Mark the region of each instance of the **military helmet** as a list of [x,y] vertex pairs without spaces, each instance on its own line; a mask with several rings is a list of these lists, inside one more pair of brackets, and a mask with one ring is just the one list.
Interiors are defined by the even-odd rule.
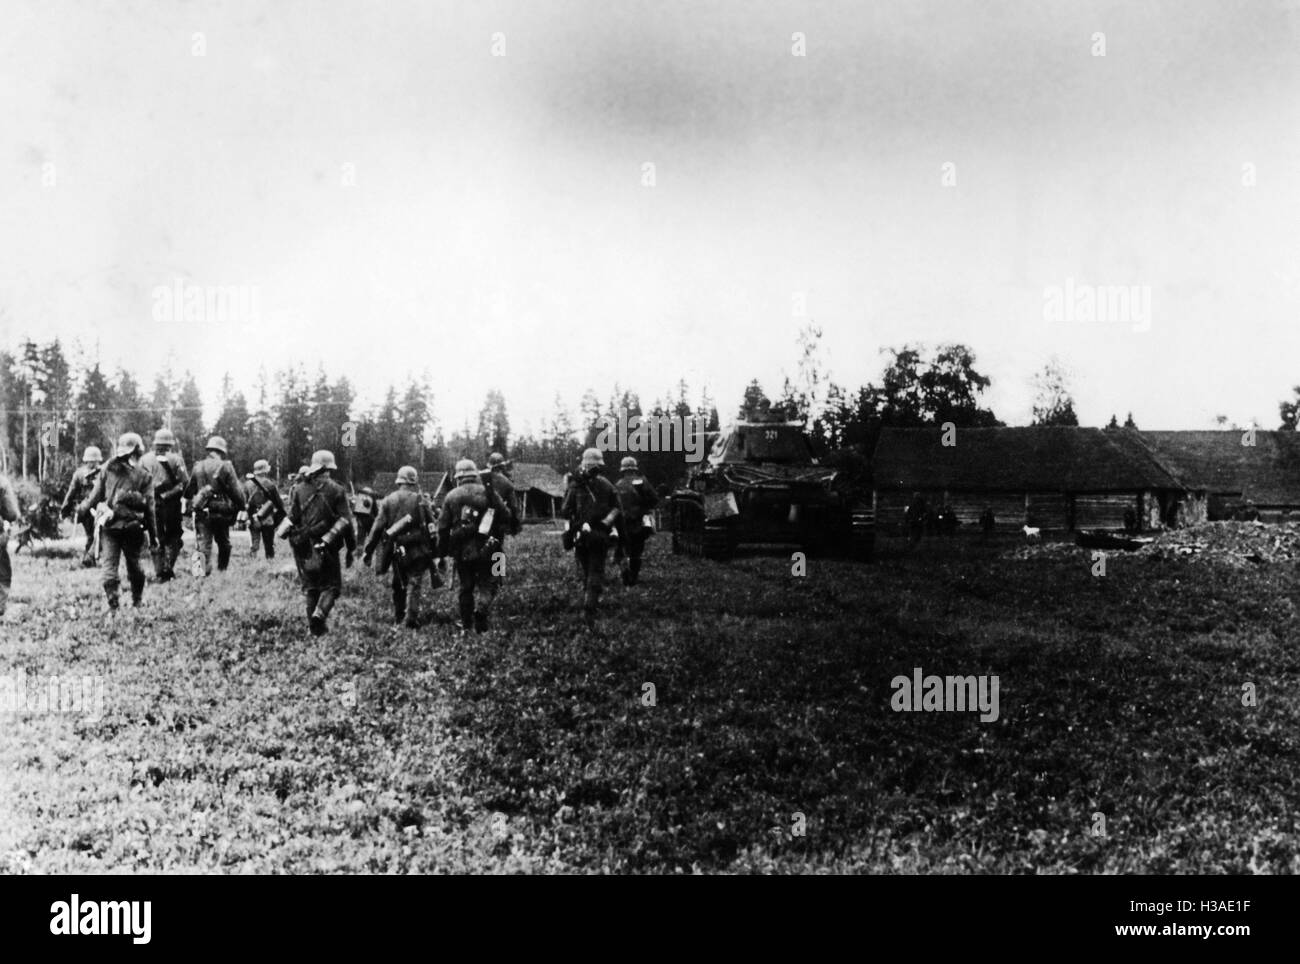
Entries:
[[311,472],[311,466],[307,465],[302,465],[299,469],[297,474],[299,478],[307,477]]
[[103,457],[101,451],[98,447],[93,445],[85,447],[82,460],[84,462],[103,462]]
[[211,436],[204,449],[208,451],[218,451],[224,458],[228,453],[228,447],[226,441],[221,436]]
[[268,461],[264,459],[258,459],[253,466],[253,475],[262,475],[269,474],[270,470],[270,465]]
[[131,456],[141,454],[144,449],[143,440],[139,434],[132,432],[128,432],[120,435],[116,448],[116,456],[120,458],[126,456]]
[[492,452],[488,458],[488,464],[489,468],[495,467],[504,464],[506,461],[505,457],[499,452]]
[[359,491],[363,494],[372,497],[376,496],[375,490],[371,486],[367,485],[362,487]]
[[311,461],[311,471],[330,470],[336,469],[337,465],[333,453],[329,450],[322,449],[314,452]]
[[469,459],[461,459],[455,464],[454,475],[457,480],[477,478],[479,474],[477,467],[473,460]]
[[154,436],[153,443],[155,447],[166,445],[173,446],[177,444],[175,434],[169,429],[165,427],[156,431]]
[[620,471],[639,471],[639,467],[636,458],[629,456],[625,456],[620,463]]
[[[400,468],[397,473],[396,478],[396,483],[400,485],[418,485],[418,478],[417,473],[414,467],[408,465]],[[366,488],[362,488],[362,494],[369,494]]]
[[583,452],[581,457],[580,468],[584,471],[591,469],[604,467],[604,460],[603,456],[599,450],[595,448],[588,448]]

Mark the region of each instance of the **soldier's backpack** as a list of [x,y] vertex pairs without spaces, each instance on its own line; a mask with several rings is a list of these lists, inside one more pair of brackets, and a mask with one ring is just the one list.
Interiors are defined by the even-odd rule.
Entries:
[[478,509],[469,505],[462,505],[459,517],[453,521],[450,533],[450,542],[454,555],[462,562],[479,562],[490,558],[493,552],[500,546],[492,531],[494,519],[488,515],[493,511],[491,507],[484,509]]
[[395,554],[399,556],[406,567],[418,566],[431,560],[433,556],[433,545],[430,536],[430,528],[433,523],[433,517],[428,505],[421,499],[413,512],[409,514],[412,518],[410,523],[394,538]]

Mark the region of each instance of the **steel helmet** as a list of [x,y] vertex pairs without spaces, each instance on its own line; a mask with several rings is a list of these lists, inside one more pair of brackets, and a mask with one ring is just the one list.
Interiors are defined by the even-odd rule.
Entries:
[[177,444],[175,434],[169,429],[164,427],[157,430],[154,436],[153,443],[155,447],[166,445],[167,446],[174,446]]
[[216,436],[212,436],[208,441],[205,447],[206,451],[218,451],[224,458],[228,453],[228,449],[226,441],[222,437]]
[[332,451],[322,449],[314,452],[312,456],[310,471],[325,470],[332,470],[338,468]]
[[270,466],[268,461],[264,459],[258,459],[253,466],[253,475],[265,475],[270,473]]
[[503,465],[506,461],[505,457],[500,452],[492,452],[488,458],[488,466],[491,468],[499,465]]
[[82,462],[103,462],[103,457],[101,451],[98,447],[93,445],[85,447]]
[[637,461],[634,457],[629,456],[622,458],[620,464],[620,471],[639,471],[639,467]]
[[477,467],[473,460],[469,459],[461,459],[455,464],[454,475],[457,481],[470,478],[477,478],[479,474]]
[[595,448],[588,448],[582,453],[580,467],[583,471],[595,468],[604,468],[604,459],[600,451]]
[[141,454],[144,449],[143,440],[139,434],[132,432],[128,432],[121,435],[117,443],[115,455],[120,458],[126,456],[131,456]]
[[308,476],[311,472],[311,466],[307,465],[302,465],[299,469],[297,474],[300,479]]
[[[418,476],[415,468],[411,466],[403,466],[398,471],[396,477],[396,483],[400,485],[409,485],[413,486],[418,485]],[[362,494],[370,494],[365,487],[360,490]]]

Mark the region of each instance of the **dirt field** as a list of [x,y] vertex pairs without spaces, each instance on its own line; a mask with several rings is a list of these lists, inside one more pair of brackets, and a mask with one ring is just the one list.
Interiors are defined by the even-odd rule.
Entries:
[[[792,576],[790,558],[768,554],[721,564],[671,557],[665,536],[654,540],[642,587],[610,586],[599,632],[582,631],[576,584],[556,534],[536,527],[516,541],[494,631],[461,639],[449,633],[452,594],[435,593],[436,621],[417,632],[391,627],[386,584],[357,563],[326,638],[308,636],[288,557],[271,566],[247,559],[241,532],[232,572],[197,584],[186,571],[171,585],[149,587],[144,610],[106,623],[96,573],[78,569],[69,545],[18,557],[11,611],[0,625],[0,675],[103,677],[103,713],[0,712],[0,871],[437,872],[492,871],[1299,872],[1300,742],[1300,582],[1294,561],[1217,565],[1203,553],[1110,555],[1103,577],[1083,550],[1018,559],[1016,549],[931,540],[914,551],[885,539],[872,566],[810,559],[806,577]],[[895,712],[891,679],[924,674],[998,676],[1001,702],[996,722],[969,712]]]

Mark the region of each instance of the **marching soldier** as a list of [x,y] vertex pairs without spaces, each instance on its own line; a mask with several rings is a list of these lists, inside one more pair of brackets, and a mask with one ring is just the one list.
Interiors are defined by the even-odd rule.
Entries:
[[[101,451],[97,446],[89,446],[84,450],[82,464],[74,471],[69,488],[61,507],[61,514],[66,517],[74,515],[74,509],[92,490],[101,470],[103,459]],[[94,521],[87,515],[76,519],[82,527],[86,536],[81,565],[88,568],[97,565],[91,551],[94,538]]]
[[251,543],[251,556],[256,557],[261,546],[268,560],[273,559],[275,554],[275,529],[288,514],[278,489],[269,479],[270,467],[268,460],[260,459],[254,463],[253,471],[247,478],[247,510]]
[[365,545],[368,541],[372,526],[375,520],[376,502],[376,494],[370,486],[364,486],[352,497],[352,508],[357,528],[357,540],[359,545]]
[[597,604],[604,587],[606,557],[612,531],[619,521],[619,503],[615,487],[601,474],[605,463],[599,450],[590,447],[583,452],[578,473],[570,476],[560,515],[569,521],[564,537],[565,548],[574,548],[576,563],[584,585],[583,615],[588,628],[594,626]]
[[[474,462],[463,458],[455,464],[454,475],[457,485],[445,498],[438,519],[438,557],[453,559],[459,584],[458,602],[461,631],[484,632],[488,627],[490,611],[500,585],[500,577],[494,570],[502,544],[503,528],[509,524],[509,510],[492,485],[485,485]],[[476,609],[476,589],[480,593]]]
[[[292,473],[289,478],[289,505],[292,506],[297,489],[308,482],[311,470],[309,465],[302,465],[296,473]],[[301,583],[304,577],[302,569],[302,562],[296,551],[293,555]]]
[[615,486],[621,514],[620,536],[615,551],[615,562],[621,564],[623,584],[627,586],[634,586],[638,580],[645,543],[654,530],[652,526],[647,526],[643,520],[658,505],[659,499],[653,488],[641,474],[636,458],[629,456],[622,459],[620,465],[620,477]]
[[509,518],[503,528],[504,533],[514,536],[520,533],[520,515],[517,494],[512,482],[506,472],[507,461],[500,452],[492,452],[488,459],[488,470],[492,485],[498,495],[507,507]]
[[8,525],[17,521],[19,517],[19,507],[14,490],[9,480],[4,474],[0,474],[0,618],[4,615],[12,582],[12,571],[7,547],[8,535]]
[[114,457],[100,474],[92,491],[78,507],[78,512],[87,514],[102,504],[100,529],[102,582],[110,610],[118,610],[119,562],[125,559],[133,606],[140,607],[146,578],[140,559],[146,537],[151,550],[158,546],[152,474],[139,465],[144,452],[143,440],[137,433],[127,432],[119,438]]
[[392,592],[395,624],[404,622],[407,628],[418,628],[420,621],[420,603],[425,576],[432,566],[435,547],[435,521],[431,506],[418,490],[418,476],[414,467],[404,466],[397,472],[397,488],[379,503],[378,514],[363,550],[363,563],[369,567],[377,546],[381,554],[376,573],[382,576],[388,567],[392,570]]
[[313,454],[307,478],[296,485],[292,494],[289,515],[292,526],[287,535],[299,563],[306,603],[310,633],[319,637],[328,631],[327,619],[342,589],[342,575],[338,555],[339,549],[346,545],[346,566],[351,568],[356,545],[354,525],[346,490],[329,475],[337,467],[333,453],[327,450],[319,450]]
[[140,467],[150,473],[153,481],[158,540],[158,548],[152,553],[155,576],[161,583],[169,580],[175,576],[175,563],[181,551],[184,531],[183,522],[182,497],[189,480],[189,474],[180,455],[173,450],[177,442],[172,431],[164,427],[156,431],[153,442],[154,451],[143,456]]
[[194,512],[197,550],[203,559],[204,575],[212,575],[211,551],[214,540],[218,549],[218,572],[227,570],[231,556],[230,527],[245,504],[244,494],[232,463],[227,460],[228,449],[225,440],[217,435],[207,441],[205,459],[195,464],[192,476],[185,490]]

